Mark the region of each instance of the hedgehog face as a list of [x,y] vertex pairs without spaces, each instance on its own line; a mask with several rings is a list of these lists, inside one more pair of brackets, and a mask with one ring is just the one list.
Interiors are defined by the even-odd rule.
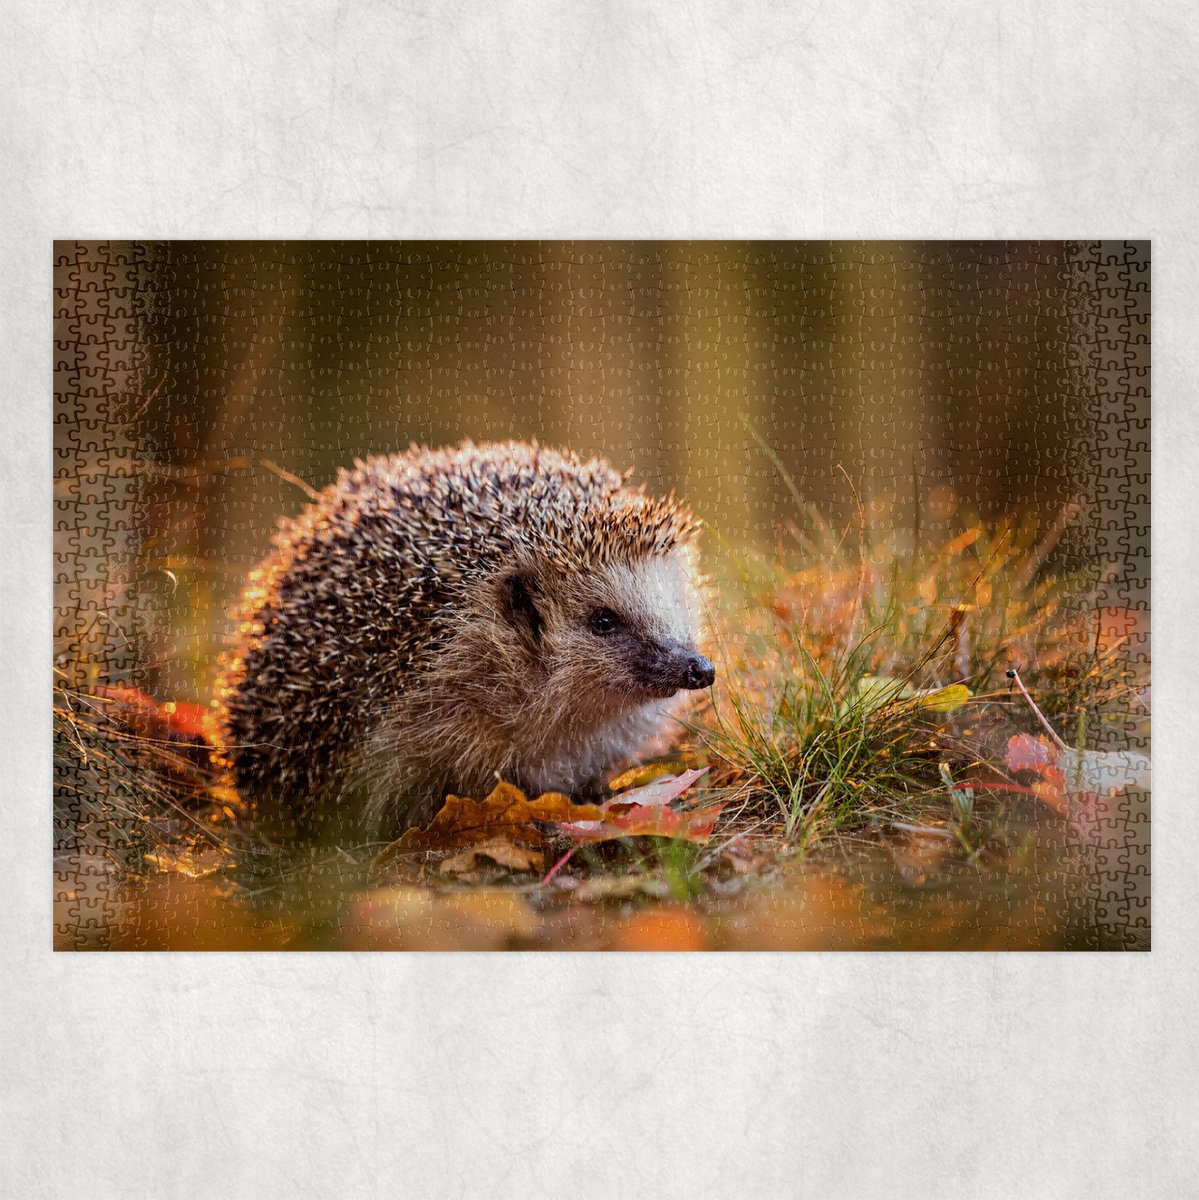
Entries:
[[715,673],[712,663],[698,651],[698,601],[685,558],[679,551],[629,562],[615,562],[588,572],[517,571],[507,578],[511,621],[535,662],[536,686],[559,696],[563,706],[582,712],[611,712],[671,696],[680,691],[710,687]]

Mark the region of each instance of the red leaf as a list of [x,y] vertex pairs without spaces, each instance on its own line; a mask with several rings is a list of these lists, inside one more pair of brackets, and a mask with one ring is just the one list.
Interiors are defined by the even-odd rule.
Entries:
[[113,703],[127,722],[142,736],[159,741],[182,741],[192,743],[207,742],[206,728],[208,712],[204,707],[183,701],[158,702],[141,690],[133,687],[100,685],[95,688],[96,695]]
[[619,793],[602,806],[605,812],[613,811],[636,806],[664,806],[687,790],[707,772],[707,768],[700,770],[687,770],[676,776],[667,776],[656,779],[646,785]]
[[1016,770],[1030,769],[1039,772],[1054,765],[1055,755],[1046,738],[1042,736],[1035,737],[1023,733],[1012,736],[1008,741],[1006,763],[1009,769]]
[[1056,751],[1043,736],[1032,737],[1028,734],[1018,734],[1009,739],[1005,761],[1010,770],[1030,770],[1040,778],[1032,785],[1032,792],[1064,816],[1069,814],[1068,797],[1064,774],[1058,765]]
[[706,808],[682,812],[663,807],[635,806],[625,813],[614,814],[605,821],[560,825],[560,830],[575,840],[581,842],[597,842],[635,836],[654,836],[701,843],[707,841],[724,805],[718,804]]

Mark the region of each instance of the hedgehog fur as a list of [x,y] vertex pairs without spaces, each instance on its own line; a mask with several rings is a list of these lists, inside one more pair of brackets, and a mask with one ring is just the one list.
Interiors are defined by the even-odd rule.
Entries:
[[481,796],[501,777],[534,794],[548,790],[593,796],[613,769],[666,745],[688,693],[711,685],[714,668],[698,649],[701,630],[696,518],[675,497],[651,498],[604,462],[520,442],[469,444],[450,449],[425,449],[355,462],[295,520],[282,522],[270,556],[249,576],[213,706],[217,758],[233,786],[252,805],[271,799],[303,830],[333,815],[369,836],[385,835],[429,817],[446,793]]

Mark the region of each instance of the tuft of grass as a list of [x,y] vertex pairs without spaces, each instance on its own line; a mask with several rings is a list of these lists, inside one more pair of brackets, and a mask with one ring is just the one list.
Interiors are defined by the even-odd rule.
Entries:
[[894,679],[863,688],[870,651],[883,631],[875,630],[841,658],[822,661],[801,641],[790,655],[777,643],[774,653],[729,670],[706,723],[694,729],[710,754],[732,771],[735,780],[777,808],[787,841],[802,847],[867,814],[908,813],[912,803],[938,785],[938,766],[948,751],[938,736],[941,730],[925,705],[917,699],[903,699],[906,680]]
[[[792,524],[772,560],[738,560],[719,596],[715,622],[721,669],[708,712],[690,728],[718,766],[717,775],[779,820],[788,843],[801,848],[840,829],[935,814],[963,844],[974,841],[974,793],[960,781],[1002,777],[1002,746],[1019,727],[1027,712],[1007,684],[1006,671],[1019,666],[1035,687],[1040,705],[1072,738],[1077,728],[1096,741],[1136,716],[1137,678],[1125,644],[1103,635],[1096,601],[1099,566],[1064,574],[1046,568],[1052,549],[1073,515],[1068,509],[1046,530],[1029,517],[1012,516],[988,526],[976,520],[906,533],[878,506],[869,516],[859,513],[858,529],[840,533],[809,508],[802,527]],[[938,703],[931,691],[958,684],[949,703]]]
[[122,870],[144,874],[149,855],[199,844],[227,848],[227,842],[214,826],[227,825],[234,817],[230,799],[213,788],[205,748],[166,736],[126,694],[95,682],[87,656],[61,653],[54,670],[53,741],[56,848],[59,853],[97,853]]

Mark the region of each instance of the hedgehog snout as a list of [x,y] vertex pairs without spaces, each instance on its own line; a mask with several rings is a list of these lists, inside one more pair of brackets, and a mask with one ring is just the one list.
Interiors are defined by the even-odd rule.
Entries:
[[676,643],[665,646],[655,642],[644,643],[636,665],[635,673],[642,684],[652,690],[670,693],[679,690],[699,690],[711,686],[715,677],[715,668],[710,660],[689,646]]
[[690,690],[698,690],[710,687],[715,680],[715,668],[712,662],[703,655],[696,653],[689,659],[686,670],[686,681],[683,686]]

